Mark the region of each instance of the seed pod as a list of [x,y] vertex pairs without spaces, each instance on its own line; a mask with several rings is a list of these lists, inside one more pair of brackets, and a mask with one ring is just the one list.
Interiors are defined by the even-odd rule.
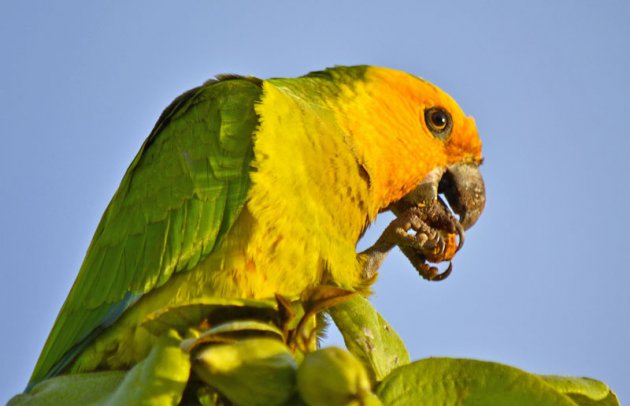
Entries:
[[371,391],[370,381],[366,370],[359,360],[348,351],[334,347],[329,347],[308,354],[304,359],[298,370],[297,376],[298,390],[303,400],[310,406],[347,405],[365,404],[368,400],[370,404],[381,404]]
[[268,338],[251,338],[228,344],[216,344],[207,346],[199,350],[194,356],[193,369],[200,379],[215,389],[236,405],[259,406],[286,404],[296,391],[296,372],[297,366],[295,361],[285,344],[277,340]]

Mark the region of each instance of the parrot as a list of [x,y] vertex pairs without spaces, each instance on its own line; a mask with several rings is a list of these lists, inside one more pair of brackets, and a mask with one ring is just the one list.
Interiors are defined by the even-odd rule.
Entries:
[[[439,280],[451,271],[440,274],[434,264],[450,260],[463,243],[464,231],[476,222],[485,206],[485,187],[478,167],[482,164],[481,141],[473,118],[466,115],[447,93],[425,80],[399,70],[363,65],[337,66],[293,78],[262,79],[231,74],[221,75],[180,95],[165,109],[132,161],[98,225],[74,283],[58,315],[34,369],[26,391],[39,382],[58,375],[104,370],[128,369],[146,357],[155,339],[140,323],[151,312],[209,297],[262,299],[282,295],[295,298],[311,287],[326,284],[357,292],[373,281],[387,253],[397,245],[425,278]],[[357,243],[377,215],[390,210],[397,216],[369,249],[357,253]]]

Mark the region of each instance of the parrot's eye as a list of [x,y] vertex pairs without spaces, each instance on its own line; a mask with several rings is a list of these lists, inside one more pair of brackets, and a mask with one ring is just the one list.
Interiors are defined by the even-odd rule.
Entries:
[[437,138],[443,140],[447,138],[450,134],[452,127],[452,122],[450,114],[442,108],[438,107],[433,107],[425,110],[424,117],[425,115],[425,121],[428,128],[433,134]]

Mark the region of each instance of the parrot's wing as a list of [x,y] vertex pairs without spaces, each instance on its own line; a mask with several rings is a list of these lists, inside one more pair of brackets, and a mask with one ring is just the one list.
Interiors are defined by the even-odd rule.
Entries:
[[146,293],[164,284],[173,273],[191,269],[210,253],[230,228],[244,205],[250,183],[250,165],[253,155],[252,136],[259,122],[253,107],[262,94],[261,81],[254,78],[238,78],[229,76],[191,90],[178,97],[164,112],[127,171],[118,189],[100,221],[78,276],[49,336],[31,378],[30,385],[61,372],[106,328],[112,325],[124,311]]

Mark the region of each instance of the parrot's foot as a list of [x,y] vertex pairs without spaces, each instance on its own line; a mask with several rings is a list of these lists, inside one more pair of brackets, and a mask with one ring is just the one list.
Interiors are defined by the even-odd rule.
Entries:
[[[462,247],[464,240],[464,228],[442,201],[438,198],[427,204],[410,207],[400,212],[385,230],[375,245],[398,246],[423,278],[433,281],[439,281],[448,277],[453,268],[450,261],[458,250]],[[430,264],[449,261],[449,265],[445,271],[440,272],[438,268]]]
[[464,228],[442,200],[438,197],[430,202],[411,206],[397,206],[395,212],[397,216],[386,228],[375,244],[360,254],[364,258],[365,264],[363,272],[363,279],[369,281],[373,279],[387,254],[394,246],[398,246],[423,278],[432,281],[439,281],[448,277],[452,270],[452,263],[442,273],[434,264],[451,260],[464,243]]

